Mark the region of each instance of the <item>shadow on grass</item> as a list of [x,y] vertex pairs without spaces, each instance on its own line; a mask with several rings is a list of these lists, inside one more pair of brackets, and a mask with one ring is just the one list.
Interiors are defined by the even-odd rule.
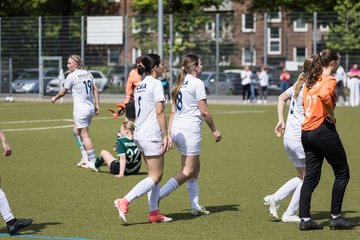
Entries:
[[[220,206],[206,206],[206,209],[210,211],[210,215],[222,212],[233,211],[240,211],[240,205],[222,205]],[[173,219],[172,223],[173,222],[177,221],[186,220],[191,220],[197,217],[190,215],[190,209],[185,209],[186,212],[180,213],[167,214],[165,215]],[[135,225],[150,224],[147,222],[141,222],[137,223],[129,223],[122,226],[131,226]],[[171,224],[171,222],[169,223],[166,224]]]
[[[330,212],[328,211],[316,211],[311,214],[313,219],[315,220],[321,221],[321,222],[320,226],[321,225],[325,227],[329,225],[329,220],[328,220],[330,216]],[[360,222],[360,216],[352,217],[347,217],[346,214],[349,213],[357,213],[357,211],[343,211],[342,214],[346,219],[354,223],[358,226],[359,226]],[[325,220],[327,221],[322,221],[320,220]]]
[[[40,232],[48,226],[55,225],[63,224],[59,222],[55,222],[39,223],[34,223],[34,221],[31,225],[23,229],[19,230],[18,234],[24,232],[28,235],[31,234],[36,234]],[[7,227],[4,227],[0,228],[0,233],[8,233],[8,231]]]

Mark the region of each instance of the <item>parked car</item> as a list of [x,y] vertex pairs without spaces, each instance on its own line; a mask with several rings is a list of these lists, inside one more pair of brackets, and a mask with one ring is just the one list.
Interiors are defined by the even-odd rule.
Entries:
[[[124,85],[126,80],[127,76],[125,76],[125,65],[119,65],[111,67],[107,73],[107,75],[109,79],[109,83],[112,85]],[[134,66],[133,64],[129,64],[127,70],[128,68],[128,75]]]
[[[39,70],[37,69],[26,69],[20,74],[18,78],[13,81],[12,85],[12,89],[14,93],[38,93],[39,91],[39,82],[40,84],[39,75]],[[58,77],[59,73],[59,69],[46,69],[43,74],[44,85],[43,85],[45,90],[45,87],[52,78]]]
[[[94,79],[96,85],[99,91],[100,92],[101,92],[108,87],[108,80],[103,73],[103,72],[96,70],[88,70],[92,75]],[[60,89],[60,81],[61,81],[58,77],[54,79],[50,81],[49,81],[46,87],[45,93],[51,95],[58,93]],[[70,72],[68,71],[64,73],[64,80]]]
[[232,85],[232,91],[233,95],[237,95],[242,94],[241,76],[242,72],[244,72],[244,70],[242,69],[228,69],[223,71],[226,73],[230,79],[230,81]]
[[[233,94],[233,90],[232,85],[230,81],[230,79],[227,74],[218,72],[219,80],[220,81],[216,81],[216,77],[217,73],[215,72],[210,72],[204,71],[206,72],[202,72],[199,78],[203,81],[205,86],[206,94],[214,94],[218,93],[220,95],[231,95]],[[218,92],[215,91],[218,86]]]

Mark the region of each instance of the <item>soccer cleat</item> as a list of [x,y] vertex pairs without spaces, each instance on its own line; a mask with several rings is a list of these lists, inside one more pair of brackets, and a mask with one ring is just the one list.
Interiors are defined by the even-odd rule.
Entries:
[[128,201],[124,198],[120,199],[116,199],[114,202],[115,208],[117,208],[119,215],[120,220],[125,224],[127,224],[127,220],[126,216],[128,211]]
[[149,213],[151,214],[148,217],[148,221],[151,223],[170,222],[172,221],[172,218],[170,218],[160,213],[159,210],[156,210]]
[[272,217],[276,220],[278,219],[278,215],[277,211],[280,206],[274,199],[272,195],[269,195],[264,198],[264,205],[267,206],[269,212]]
[[323,226],[317,224],[316,222],[311,219],[309,221],[305,221],[302,219],[301,219],[299,227],[299,230],[303,231],[310,230],[322,230],[323,228]]
[[354,228],[355,226],[356,228],[356,224],[349,221],[344,218],[344,217],[341,216],[335,219],[334,219],[331,217],[330,216],[329,222],[329,226],[331,230],[349,230]]
[[82,167],[87,168],[88,161],[82,158],[77,164],[78,167]]
[[95,164],[96,163],[92,162],[89,161],[87,165],[88,167],[89,168],[94,171],[97,172],[99,172],[99,168],[96,168]]
[[296,215],[295,214],[293,215],[283,214],[282,218],[282,222],[287,223],[295,222],[300,223],[300,218]]
[[16,219],[16,218],[12,220],[7,224],[8,231],[10,235],[16,234],[19,230],[24,228],[30,225],[34,221],[31,219]]
[[210,214],[210,211],[207,210],[202,206],[201,205],[199,210],[195,209],[191,209],[190,214],[193,216],[208,215]]

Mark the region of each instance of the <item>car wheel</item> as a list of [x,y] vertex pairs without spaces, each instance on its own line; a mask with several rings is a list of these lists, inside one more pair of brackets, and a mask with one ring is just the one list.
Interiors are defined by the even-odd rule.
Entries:
[[205,88],[205,91],[208,96],[210,93],[208,88]]

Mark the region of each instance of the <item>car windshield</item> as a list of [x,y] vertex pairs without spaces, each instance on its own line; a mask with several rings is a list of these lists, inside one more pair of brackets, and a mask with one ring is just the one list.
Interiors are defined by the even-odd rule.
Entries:
[[238,73],[228,72],[230,73],[225,73],[232,79],[240,79],[240,73]]
[[204,80],[205,82],[206,78],[207,80],[210,74],[206,73],[202,73],[199,77],[203,82]]
[[20,80],[33,79],[38,79],[39,77],[37,76],[39,76],[38,72],[34,71],[30,71],[28,72],[24,72],[20,75],[18,79]]

